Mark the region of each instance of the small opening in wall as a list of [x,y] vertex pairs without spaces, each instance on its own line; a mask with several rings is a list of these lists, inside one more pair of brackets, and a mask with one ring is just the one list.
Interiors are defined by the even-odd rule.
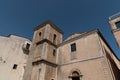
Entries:
[[13,69],[17,69],[17,66],[19,65],[15,64],[13,65]]
[[56,51],[57,50],[53,49],[53,56],[56,56]]
[[41,32],[39,32],[39,36],[41,37]]
[[56,40],[57,36],[58,35],[54,34],[53,41],[53,43],[56,43]]
[[53,40],[56,40],[57,35],[55,33],[54,36]]
[[30,44],[28,42],[26,45],[26,49],[29,49],[30,48]]

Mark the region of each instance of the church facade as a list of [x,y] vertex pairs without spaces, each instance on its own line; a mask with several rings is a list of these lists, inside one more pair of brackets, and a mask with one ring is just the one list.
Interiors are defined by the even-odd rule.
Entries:
[[120,78],[120,64],[119,60],[115,54],[107,43],[102,35],[98,29],[87,32],[81,33],[75,33],[71,35],[66,39],[63,42],[62,39],[63,32],[57,26],[50,21],[46,21],[46,22],[42,24],[35,28],[34,33],[31,50],[29,54],[30,58],[28,59],[28,63],[26,69],[24,77],[24,80],[119,80]]

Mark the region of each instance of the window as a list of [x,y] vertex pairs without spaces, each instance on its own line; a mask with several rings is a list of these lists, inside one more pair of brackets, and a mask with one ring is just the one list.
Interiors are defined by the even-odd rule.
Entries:
[[57,50],[53,49],[53,56],[56,56],[56,51]]
[[30,47],[30,43],[27,41],[26,40],[22,47],[24,50],[29,50]]
[[56,36],[57,37],[55,33],[54,36],[53,40],[56,40]]
[[81,80],[83,76],[80,71],[79,69],[74,69],[71,71],[70,72],[69,78],[72,78],[69,80]]
[[17,64],[14,64],[13,67],[13,69],[17,69]]
[[77,51],[76,50],[76,43],[72,43],[74,44],[71,44],[71,52]]
[[53,41],[53,43],[56,43],[56,38],[57,38],[56,34],[54,34]]
[[76,71],[75,70],[72,74],[72,80],[80,80],[80,76],[78,72]]
[[119,28],[120,28],[120,21],[119,21],[115,23],[116,27]]
[[41,37],[41,32],[39,32],[39,36]]
[[26,45],[26,49],[29,49],[30,48],[30,44],[28,42]]

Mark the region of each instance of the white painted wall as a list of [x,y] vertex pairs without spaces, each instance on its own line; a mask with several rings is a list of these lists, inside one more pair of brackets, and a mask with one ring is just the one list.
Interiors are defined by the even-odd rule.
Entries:
[[[24,71],[24,67],[26,66],[26,62],[27,62],[28,55],[24,53],[22,48],[23,44],[27,41],[31,43],[29,40],[24,38],[12,35],[8,37],[6,37],[0,36],[0,80],[22,80]],[[17,67],[17,69],[13,69],[14,64],[15,64],[19,65]]]

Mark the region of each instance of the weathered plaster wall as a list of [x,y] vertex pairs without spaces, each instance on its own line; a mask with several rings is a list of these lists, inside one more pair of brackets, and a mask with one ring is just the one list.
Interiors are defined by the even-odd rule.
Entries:
[[[4,37],[0,36],[0,59],[1,57],[0,64],[0,80],[22,80],[25,66],[26,66],[26,62],[27,62],[28,55],[26,55],[23,51],[22,47],[25,42],[26,41],[31,42],[27,39],[12,35],[8,37]],[[14,64],[15,64],[17,65],[16,69],[13,69]]]

